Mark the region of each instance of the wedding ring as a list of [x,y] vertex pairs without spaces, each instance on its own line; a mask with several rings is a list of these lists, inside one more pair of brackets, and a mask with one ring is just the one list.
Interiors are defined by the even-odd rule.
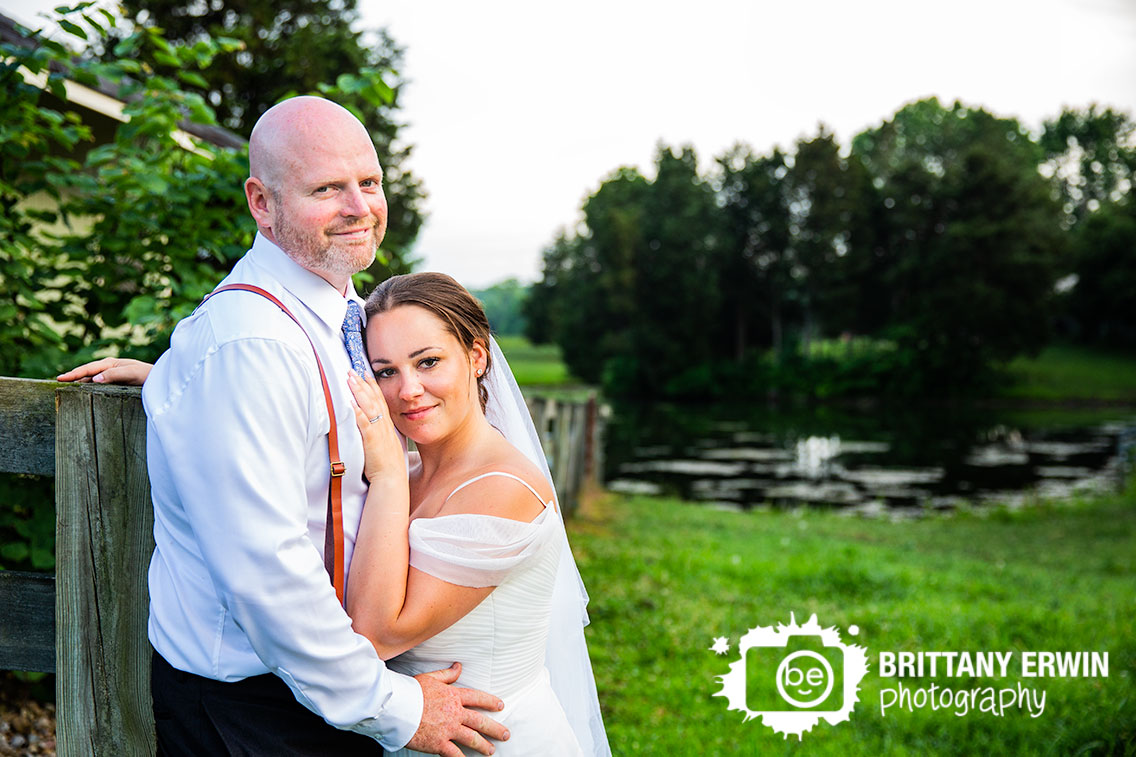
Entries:
[[377,416],[369,419],[369,423],[373,424],[381,420],[383,416],[381,414]]

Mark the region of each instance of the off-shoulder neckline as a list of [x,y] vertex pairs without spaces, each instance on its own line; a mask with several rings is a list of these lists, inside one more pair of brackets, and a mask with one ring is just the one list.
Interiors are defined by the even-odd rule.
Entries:
[[413,527],[415,523],[422,521],[435,521],[449,519],[472,518],[481,518],[497,520],[515,524],[522,526],[541,525],[537,522],[545,517],[547,513],[551,511],[550,503],[545,503],[545,508],[530,521],[523,521],[502,516],[478,513],[454,513],[441,515],[417,517],[410,520],[409,526]]

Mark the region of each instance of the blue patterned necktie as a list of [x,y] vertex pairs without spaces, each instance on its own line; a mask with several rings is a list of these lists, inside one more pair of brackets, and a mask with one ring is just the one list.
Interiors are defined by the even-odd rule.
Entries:
[[367,368],[367,360],[364,350],[361,331],[362,325],[362,312],[357,302],[349,299],[345,318],[342,327],[346,347],[354,370],[359,376],[364,378],[368,375]]

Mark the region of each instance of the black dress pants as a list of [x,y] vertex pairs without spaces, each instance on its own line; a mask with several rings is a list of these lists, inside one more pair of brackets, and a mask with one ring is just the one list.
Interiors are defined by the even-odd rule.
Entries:
[[177,670],[155,651],[153,655],[151,685],[159,756],[174,757],[285,757],[291,755],[310,757],[378,757],[384,752],[376,741],[364,735],[337,729],[299,703],[285,683],[276,675],[266,674],[234,682],[221,682]]

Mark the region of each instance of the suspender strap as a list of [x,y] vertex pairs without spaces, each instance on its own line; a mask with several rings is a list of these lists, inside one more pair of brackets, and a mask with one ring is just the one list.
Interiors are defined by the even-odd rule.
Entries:
[[312,348],[319,372],[329,418],[328,449],[330,468],[330,478],[324,552],[324,562],[333,584],[337,597],[342,605],[344,598],[344,540],[342,506],[342,477],[346,468],[339,455],[336,416],[327,378],[314,344],[300,322],[280,300],[262,288],[253,285],[238,283],[219,287],[203,299],[202,304],[216,294],[227,291],[245,291],[255,293],[271,301],[299,326]]

